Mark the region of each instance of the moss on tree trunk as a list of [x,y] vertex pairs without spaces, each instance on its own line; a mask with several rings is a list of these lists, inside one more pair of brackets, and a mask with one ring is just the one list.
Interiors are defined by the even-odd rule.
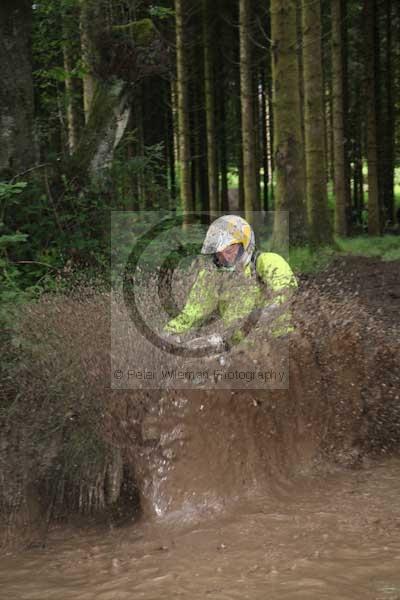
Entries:
[[132,102],[132,92],[127,84],[121,81],[97,83],[89,120],[82,135],[79,145],[71,161],[71,172],[81,174],[88,174],[93,177],[99,175],[102,169],[110,165],[113,157],[114,151],[122,137],[128,123]]

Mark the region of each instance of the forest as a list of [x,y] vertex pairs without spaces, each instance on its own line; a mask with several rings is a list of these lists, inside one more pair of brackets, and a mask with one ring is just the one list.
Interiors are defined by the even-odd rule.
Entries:
[[7,297],[47,281],[67,266],[101,269],[106,265],[110,210],[240,211],[249,217],[252,211],[290,211],[290,246],[333,246],[335,237],[397,233],[400,201],[399,158],[399,4],[390,0],[338,2],[189,1],[171,2],[70,0],[31,2],[2,1],[1,18],[3,92],[0,99],[0,144],[2,281]]
[[[399,597],[400,302],[400,1],[379,0],[0,0],[0,541],[0,586],[9,600],[49,598],[192,598],[282,598],[392,600]],[[259,335],[252,346],[207,355],[178,336],[168,365],[157,328],[166,315],[174,324],[194,281],[205,231],[221,216],[242,216],[255,231],[254,270],[261,254],[273,256],[292,278],[291,327],[282,341],[250,324]],[[219,377],[220,387],[209,379],[155,385],[157,369],[169,373],[200,373],[203,362]],[[135,374],[139,383],[126,387],[123,375]]]

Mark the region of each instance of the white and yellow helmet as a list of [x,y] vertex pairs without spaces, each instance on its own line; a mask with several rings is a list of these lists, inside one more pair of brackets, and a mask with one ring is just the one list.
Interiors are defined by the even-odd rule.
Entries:
[[240,264],[246,266],[250,261],[255,249],[255,236],[252,228],[246,220],[239,216],[233,215],[225,215],[215,220],[210,226],[207,232],[201,251],[202,254],[214,254],[222,251],[229,246],[238,243],[242,244],[244,251],[240,259]]

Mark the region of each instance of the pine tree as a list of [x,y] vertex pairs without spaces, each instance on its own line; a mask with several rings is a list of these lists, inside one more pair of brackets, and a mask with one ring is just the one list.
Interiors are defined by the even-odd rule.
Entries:
[[82,60],[84,68],[83,85],[83,97],[85,122],[88,122],[90,111],[94,97],[96,84],[93,74],[93,64],[96,60],[97,54],[96,43],[94,39],[97,29],[96,25],[99,21],[98,8],[98,2],[95,0],[80,0],[80,33]]
[[62,45],[65,76],[66,112],[68,147],[69,151],[72,155],[78,144],[80,128],[81,106],[82,99],[81,90],[78,84],[78,79],[74,76],[73,71],[77,61],[76,48],[74,42],[74,36],[78,21],[76,11],[67,6],[62,14],[62,30],[63,36]]
[[218,166],[217,147],[216,122],[215,78],[214,74],[215,60],[213,26],[210,0],[202,0],[203,18],[203,36],[204,58],[204,82],[205,104],[207,139],[207,152],[209,200],[209,209],[212,213],[218,211],[219,203]]
[[253,222],[253,211],[259,210],[259,205],[257,184],[255,130],[252,75],[252,63],[251,40],[250,36],[251,28],[251,0],[239,0],[239,21],[240,43],[240,83],[242,126],[242,140],[243,172],[244,196],[244,206],[246,219],[250,222]]
[[185,28],[186,4],[185,0],[175,0],[176,53],[177,79],[177,102],[178,124],[179,150],[180,176],[180,188],[181,206],[184,212],[189,212],[193,210],[193,200],[191,170],[190,122],[189,115],[189,93],[188,48],[185,33]]
[[282,211],[289,211],[289,240],[292,245],[302,245],[307,243],[307,224],[304,194],[305,186],[305,176],[303,158],[303,144],[301,130],[301,109],[298,59],[296,49],[296,0],[271,0],[272,69],[273,87],[274,143],[274,160],[276,176],[275,208],[277,212],[274,223],[274,239],[277,249],[285,243],[287,218]]
[[385,211],[385,218],[389,224],[393,224],[394,220],[394,138],[395,124],[393,98],[394,69],[393,68],[393,25],[392,21],[393,17],[393,5],[392,0],[385,0],[384,4],[386,12],[385,19],[386,38],[385,57],[385,78],[384,82],[385,90],[385,106],[384,113],[385,117],[384,126],[384,145],[383,143],[384,155],[383,186],[383,199]]
[[381,231],[378,180],[377,128],[376,107],[375,78],[376,59],[375,38],[376,0],[364,0],[366,65],[365,84],[365,94],[367,105],[367,149],[368,171],[368,233],[371,235],[379,235]]
[[332,14],[332,111],[333,137],[334,173],[335,209],[335,233],[340,236],[346,236],[348,233],[346,203],[347,205],[346,192],[346,176],[344,142],[344,111],[343,100],[344,96],[343,81],[342,27],[342,5],[341,0],[332,0],[331,8]]
[[326,165],[323,84],[321,34],[321,11],[319,2],[312,3],[308,0],[302,0],[303,69],[304,75],[304,115],[307,203],[310,234],[310,240],[313,245],[329,244],[333,241],[328,209],[326,181]]

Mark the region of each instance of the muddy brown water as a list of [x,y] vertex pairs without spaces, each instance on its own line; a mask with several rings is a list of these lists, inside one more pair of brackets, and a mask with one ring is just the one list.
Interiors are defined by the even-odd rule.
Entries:
[[[143,392],[109,391],[101,405],[104,412],[104,435],[114,444],[139,491],[141,513],[122,527],[78,527],[53,523],[44,547],[6,554],[0,558],[0,598],[12,600],[89,599],[111,600],[177,598],[258,599],[400,600],[400,457],[396,453],[400,442],[398,300],[399,266],[349,262],[337,265],[319,281],[304,282],[294,314],[299,328],[290,345],[290,385],[288,390],[163,390]],[[86,367],[87,380],[76,378],[76,387],[98,403],[104,396],[104,380],[98,375],[107,371],[107,347],[107,324],[98,306],[89,307],[97,319],[87,319],[88,306],[69,302],[56,311],[51,305],[46,317],[56,332],[67,315],[69,336],[63,347],[76,357],[77,363]],[[92,354],[82,342],[82,322],[92,343]],[[364,288],[355,273],[360,267],[366,273]],[[376,297],[384,293],[385,302],[376,304]],[[55,346],[52,356],[61,355]]]
[[234,512],[206,521],[202,520],[185,526],[166,522],[162,525],[138,524],[112,530],[54,529],[45,549],[28,551],[22,555],[2,557],[0,577],[1,597],[8,600],[90,600],[116,600],[176,598],[250,599],[359,600],[397,600],[400,596],[400,458],[393,457],[384,461],[374,462],[360,470],[334,471],[311,476],[300,475],[289,483],[276,483],[272,495],[258,496],[236,506]]

